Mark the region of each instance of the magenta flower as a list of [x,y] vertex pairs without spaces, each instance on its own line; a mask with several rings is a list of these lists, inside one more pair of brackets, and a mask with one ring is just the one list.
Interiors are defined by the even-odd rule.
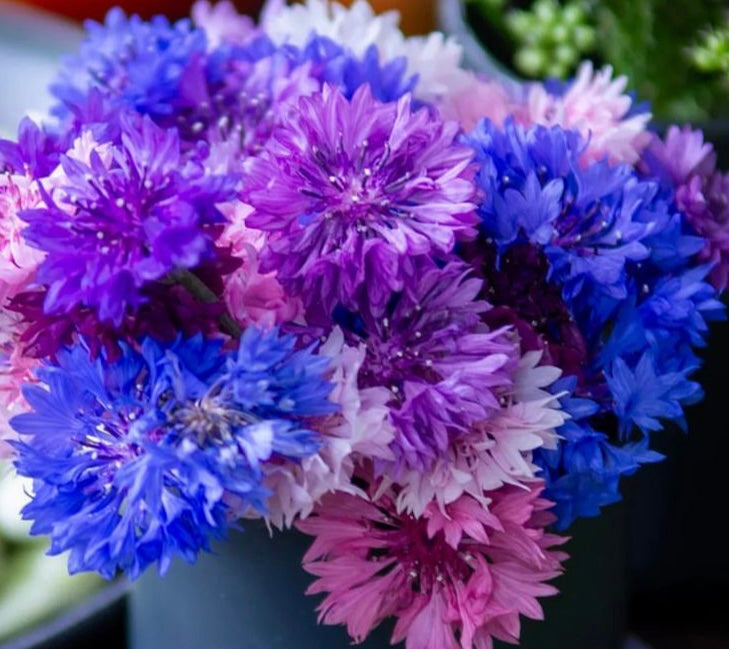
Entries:
[[554,518],[546,511],[552,504],[539,497],[543,483],[534,480],[523,488],[506,487],[490,493],[492,500],[488,509],[467,495],[441,510],[432,504],[421,519],[397,512],[390,492],[373,502],[347,494],[337,494],[326,497],[314,515],[296,525],[316,538],[304,558],[304,568],[318,578],[306,592],[310,594],[327,593],[319,608],[321,621],[328,624],[345,624],[354,642],[361,642],[376,625],[389,616],[397,618],[391,643],[405,641],[405,649],[490,649],[494,638],[517,644],[520,632],[519,615],[541,620],[544,614],[536,598],[557,593],[554,587],[544,582],[560,574],[565,554],[552,549],[566,539],[546,533],[544,528]]
[[722,292],[729,284],[729,174],[722,173],[716,166],[716,155],[711,144],[705,142],[702,131],[693,131],[688,125],[681,129],[674,125],[669,128],[664,140],[654,137],[644,157],[643,164],[646,170],[669,181],[675,188],[677,205],[686,215],[687,219],[696,232],[707,241],[699,254],[700,261],[712,263],[713,267],[710,276],[711,283]]
[[326,86],[320,94],[301,98],[297,110],[274,133],[260,158],[254,160],[243,197],[255,209],[246,224],[273,233],[262,260],[261,271],[278,270],[278,278],[289,293],[303,297],[306,306],[328,316],[338,303],[353,309],[365,296],[376,314],[382,314],[391,292],[402,290],[412,273],[413,258],[423,255],[442,255],[451,251],[457,239],[474,235],[476,220],[471,201],[474,194],[470,151],[455,142],[459,126],[451,122],[444,123],[427,110],[413,112],[408,94],[396,103],[383,104],[373,99],[368,85],[361,86],[350,101],[334,87]]

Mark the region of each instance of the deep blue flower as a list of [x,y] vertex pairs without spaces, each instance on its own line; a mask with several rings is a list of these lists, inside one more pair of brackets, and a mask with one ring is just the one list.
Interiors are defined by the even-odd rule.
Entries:
[[112,9],[103,24],[87,22],[87,38],[77,55],[67,59],[51,90],[60,102],[54,109],[67,131],[78,132],[80,127],[102,129],[116,111],[133,111],[150,116],[159,126],[178,128],[184,145],[206,142],[233,166],[243,157],[257,153],[266,142],[274,125],[284,119],[298,97],[318,91],[324,83],[336,84],[348,98],[362,85],[369,84],[374,96],[382,101],[394,101],[413,89],[416,77],[405,78],[406,61],[402,58],[380,63],[376,47],[371,47],[361,58],[327,38],[313,35],[305,47],[277,46],[264,34],[254,33],[243,43],[222,42],[211,48],[204,30],[194,28],[186,19],[173,24],[160,15],[145,23],[137,16],[128,17],[119,9]]
[[103,157],[96,151],[91,153],[89,164],[66,156],[60,158],[66,179],[52,196],[44,192],[45,206],[23,212],[20,216],[30,224],[22,233],[30,244],[48,254],[38,269],[37,282],[48,286],[43,308],[49,313],[67,313],[79,306],[90,307],[98,313],[99,320],[119,325],[128,311],[135,311],[145,300],[143,289],[147,283],[161,279],[177,269],[190,269],[215,256],[214,243],[217,228],[225,220],[215,205],[233,197],[234,183],[226,177],[207,173],[202,164],[182,157],[179,139],[175,131],[159,129],[149,118],[122,115],[120,143],[111,145]]
[[413,90],[417,82],[417,76],[405,77],[407,62],[405,58],[401,57],[385,62],[380,61],[378,49],[374,44],[368,48],[362,58],[357,57],[348,49],[324,36],[313,35],[302,49],[287,45],[283,48],[290,60],[297,65],[308,63],[312,66],[311,75],[322,82],[337,85],[345,96],[350,99],[359,87],[365,84],[369,85],[374,98],[382,102],[395,101]]
[[[481,166],[477,179],[484,195],[479,211],[482,221],[482,238],[475,251],[467,251],[485,275],[489,301],[512,310],[538,335],[551,358],[570,360],[566,370],[577,378],[572,395],[589,399],[596,410],[578,421],[574,419],[558,431],[565,439],[557,451],[539,451],[552,491],[549,496],[557,502],[563,524],[617,499],[619,479],[648,458],[649,433],[662,429],[668,420],[684,425],[684,408],[701,398],[701,388],[690,376],[700,365],[694,349],[705,344],[709,322],[723,316],[723,306],[706,278],[710,268],[696,265],[696,256],[704,244],[678,212],[670,189],[653,178],[640,176],[631,166],[600,161],[583,165],[584,142],[576,132],[536,126],[526,130],[507,120],[502,130],[484,120],[468,138]],[[510,292],[510,286],[539,285],[540,290]],[[554,308],[555,294],[559,296],[564,309]],[[580,334],[565,337],[572,326]],[[491,266],[476,260],[493,259]],[[558,350],[567,345],[568,355]]]
[[32,411],[15,417],[11,423],[23,441],[16,442],[18,474],[34,478],[34,499],[23,509],[23,517],[33,520],[32,533],[51,535],[51,555],[70,551],[69,571],[93,570],[110,579],[120,569],[134,579],[151,563],[158,562],[162,574],[176,554],[192,562],[200,550],[208,550],[211,539],[224,537],[234,515],[266,512],[267,489],[262,486],[262,463],[307,457],[319,449],[322,441],[306,421],[336,410],[328,396],[332,386],[323,378],[329,362],[311,349],[297,349],[293,336],[248,329],[236,352],[224,352],[219,341],[206,340],[199,336],[162,346],[146,338],[138,352],[124,345],[122,357],[112,364],[103,355],[92,361],[85,344],[59,351],[56,363],[38,371],[41,384],[23,389]]
[[85,23],[86,37],[78,54],[66,58],[57,78],[51,87],[53,94],[62,102],[56,111],[63,114],[63,105],[74,105],[94,88],[100,89],[105,95],[115,100],[115,106],[125,109],[133,109],[153,117],[171,114],[171,103],[179,93],[180,79],[186,69],[204,56],[208,44],[203,30],[193,28],[188,19],[171,24],[164,16],[157,16],[147,22],[136,16],[127,17],[120,8],[113,8],[107,15],[103,25],[90,20]]
[[601,507],[620,501],[620,479],[636,472],[641,464],[661,461],[662,455],[649,450],[647,437],[619,446],[612,442],[608,434],[596,430],[590,424],[591,418],[599,413],[601,407],[592,400],[571,396],[577,382],[574,377],[567,377],[557,382],[552,388],[556,392],[565,392],[567,396],[560,398],[563,409],[571,416],[558,430],[562,439],[556,449],[539,448],[534,453],[534,462],[543,469],[541,475],[546,481],[545,496],[555,503],[553,511],[557,517],[555,527],[559,530],[565,530],[579,517],[590,517],[599,515]]

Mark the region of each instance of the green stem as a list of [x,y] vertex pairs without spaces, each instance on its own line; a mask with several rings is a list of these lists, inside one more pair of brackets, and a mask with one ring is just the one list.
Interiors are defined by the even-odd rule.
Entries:
[[[193,273],[185,269],[177,269],[169,274],[167,278],[169,282],[181,285],[192,295],[202,302],[208,304],[213,304],[219,302],[218,298],[212,290],[201,280]],[[239,324],[238,324],[227,311],[221,315],[219,320],[222,331],[237,339],[242,336],[242,330]]]

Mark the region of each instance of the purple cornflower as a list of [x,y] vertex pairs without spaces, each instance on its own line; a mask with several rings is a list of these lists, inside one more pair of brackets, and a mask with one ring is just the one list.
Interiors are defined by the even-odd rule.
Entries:
[[302,297],[309,309],[327,317],[338,303],[355,310],[361,298],[366,298],[374,315],[383,315],[390,293],[402,290],[413,273],[413,263],[418,256],[449,254],[457,239],[474,235],[476,220],[473,210],[472,153],[454,142],[459,127],[454,123],[444,123],[425,109],[412,113],[409,94],[396,103],[384,104],[373,99],[368,85],[363,85],[349,101],[335,87],[325,86],[322,93],[300,99],[298,110],[276,130],[262,155],[254,162],[242,197],[255,208],[246,225],[273,233],[263,256],[262,272],[276,270],[281,283],[290,293]]
[[89,164],[64,156],[60,161],[67,179],[52,195],[44,191],[45,207],[25,211],[20,216],[30,224],[22,233],[30,244],[48,254],[38,268],[37,281],[48,286],[43,309],[49,313],[67,313],[82,305],[96,310],[99,320],[120,325],[125,315],[136,310],[145,300],[143,289],[147,283],[164,278],[177,269],[191,269],[214,255],[215,229],[225,220],[214,204],[230,199],[233,185],[227,177],[206,173],[202,165],[191,159],[182,160],[177,132],[161,130],[147,117],[121,116],[122,130],[120,142],[112,146],[104,161],[96,151],[91,152]]
[[473,276],[469,267],[459,262],[450,262],[443,268],[421,265],[411,285],[390,301],[384,315],[363,306],[360,313],[351,319],[348,334],[354,343],[364,341],[367,351],[359,377],[360,387],[385,386],[391,391],[391,419],[397,434],[393,446],[400,465],[426,469],[433,460],[445,452],[453,438],[470,430],[474,423],[486,420],[501,407],[500,394],[509,387],[518,363],[519,346],[507,328],[491,330],[481,321],[490,306],[477,298],[483,282]]
[[663,141],[656,136],[644,153],[642,164],[643,170],[660,178],[675,192],[677,207],[684,212],[689,223],[698,234],[705,239],[705,245],[699,253],[700,261],[713,264],[710,276],[711,283],[721,292],[729,285],[729,174],[725,174],[716,168],[716,155],[711,144],[705,142],[702,132],[687,126],[680,130],[677,126],[670,126]]

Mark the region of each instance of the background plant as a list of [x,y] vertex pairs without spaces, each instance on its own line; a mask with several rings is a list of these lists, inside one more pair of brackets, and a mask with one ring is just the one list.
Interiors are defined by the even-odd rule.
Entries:
[[588,58],[598,65],[611,64],[617,74],[626,75],[638,96],[649,101],[656,117],[666,120],[693,121],[719,117],[728,113],[729,89],[729,16],[724,0],[708,0],[677,4],[668,0],[538,0],[526,2],[515,0],[468,0],[468,17],[479,36],[491,53],[520,76],[531,78],[555,77],[562,80],[573,76],[579,61]]

